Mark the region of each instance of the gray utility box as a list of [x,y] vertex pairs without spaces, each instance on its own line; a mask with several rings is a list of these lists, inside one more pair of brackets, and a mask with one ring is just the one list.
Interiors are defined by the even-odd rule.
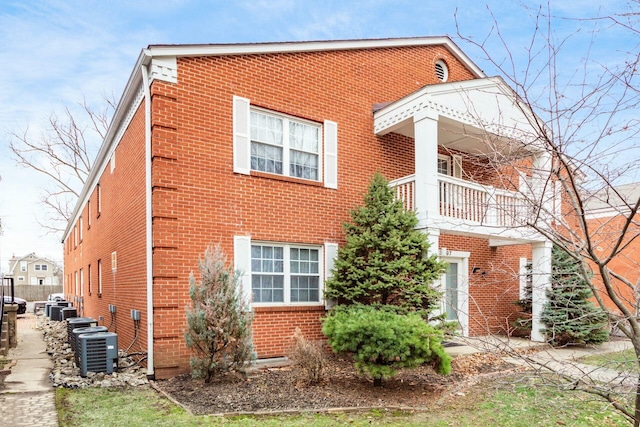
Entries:
[[56,305],[52,306],[51,305],[49,319],[53,321],[60,321],[61,319],[61,313],[62,309],[67,307],[65,307]]
[[99,326],[95,326],[79,327],[72,330],[72,334],[73,336],[71,346],[74,352],[74,358],[76,366],[80,367],[79,362],[79,336],[83,334],[103,333],[108,332],[108,328],[104,326]]
[[68,342],[71,346],[75,353],[75,344],[76,342],[75,337],[73,334],[73,330],[77,328],[82,328],[86,327],[97,326],[97,320],[93,318],[87,317],[73,317],[67,319],[67,336]]
[[61,320],[63,321],[68,319],[77,317],[77,312],[76,308],[70,307],[64,307],[61,311]]
[[48,319],[52,319],[51,318],[50,310],[52,306],[57,306],[57,303],[55,302],[46,302],[45,305],[45,315]]
[[109,332],[100,333],[82,334],[78,336],[79,344],[78,348],[80,375],[85,378],[88,372],[104,372],[111,375],[117,367],[118,363],[118,349],[117,334]]

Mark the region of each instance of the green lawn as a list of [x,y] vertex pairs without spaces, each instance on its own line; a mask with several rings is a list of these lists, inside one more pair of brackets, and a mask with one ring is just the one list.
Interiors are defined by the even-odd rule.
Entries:
[[640,371],[634,349],[627,349],[625,351],[585,357],[579,360],[582,363],[598,366],[606,367],[607,368],[625,372],[640,372]]
[[523,380],[519,377],[490,381],[464,391],[464,395],[456,395],[435,409],[425,412],[398,412],[379,410],[355,413],[320,414],[310,413],[297,415],[225,417],[193,416],[173,404],[149,388],[118,390],[109,389],[57,390],[57,401],[61,427],[84,426],[239,426],[263,426],[283,427],[304,425],[309,426],[339,426],[343,425],[360,426],[432,426],[437,427],[454,426],[458,427],[473,426],[527,427],[534,426],[619,426],[628,424],[626,420],[602,402],[589,395],[578,392],[564,392],[540,386],[536,380]]

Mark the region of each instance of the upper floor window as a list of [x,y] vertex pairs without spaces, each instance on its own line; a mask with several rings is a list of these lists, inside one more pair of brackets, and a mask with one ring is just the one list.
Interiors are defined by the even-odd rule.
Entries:
[[255,170],[311,180],[319,180],[320,135],[321,127],[318,125],[304,122],[283,116],[279,116],[261,111],[251,110],[251,169]]
[[462,178],[462,157],[459,155],[453,155],[451,156],[439,154],[437,161],[437,172],[443,175],[452,176],[456,178]]
[[27,270],[27,262],[25,261],[21,261],[20,264],[20,271],[22,272],[26,272]]
[[325,187],[337,189],[337,123],[327,120],[320,124],[257,108],[251,107],[249,99],[233,96],[233,150],[234,172],[248,175],[255,171],[319,182],[323,182]]

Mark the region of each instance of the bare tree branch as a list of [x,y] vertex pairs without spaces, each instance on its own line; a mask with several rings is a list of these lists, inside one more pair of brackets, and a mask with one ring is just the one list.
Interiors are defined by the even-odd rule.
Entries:
[[78,105],[82,108],[78,114],[66,106],[61,116],[54,112],[50,115],[47,128],[38,136],[34,136],[29,128],[11,134],[10,148],[18,164],[45,177],[49,185],[42,189],[40,203],[43,207],[42,216],[38,219],[39,225],[49,233],[57,233],[63,231],[91,169],[93,160],[101,143],[106,135],[111,115],[116,104],[113,99],[105,97],[105,105],[99,110],[90,107],[85,100]]

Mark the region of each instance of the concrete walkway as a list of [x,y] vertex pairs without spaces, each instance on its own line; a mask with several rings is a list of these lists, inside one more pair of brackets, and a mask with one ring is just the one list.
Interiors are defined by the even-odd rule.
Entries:
[[58,426],[58,419],[55,404],[54,390],[49,379],[49,374],[52,368],[53,364],[47,352],[43,337],[42,331],[36,330],[36,316],[29,312],[18,316],[18,344],[16,348],[10,350],[7,358],[17,362],[11,369],[11,373],[4,379],[4,388],[0,389],[0,407],[3,413],[3,425],[16,427],[39,426],[47,427]]
[[[520,338],[510,338],[499,336],[488,336],[486,337],[462,338],[457,339],[458,343],[463,345],[447,348],[447,352],[453,356],[472,354],[479,351],[492,352],[501,352],[505,354],[504,360],[515,365],[523,366],[536,371],[543,371],[552,372],[561,376],[578,380],[586,385],[608,384],[610,386],[635,389],[639,374],[622,372],[602,366],[584,364],[577,361],[582,357],[619,352],[632,348],[631,342],[626,339],[615,339],[597,346],[574,346],[563,348],[554,348],[544,343],[536,343]],[[528,354],[514,355],[517,350],[536,349]]]

